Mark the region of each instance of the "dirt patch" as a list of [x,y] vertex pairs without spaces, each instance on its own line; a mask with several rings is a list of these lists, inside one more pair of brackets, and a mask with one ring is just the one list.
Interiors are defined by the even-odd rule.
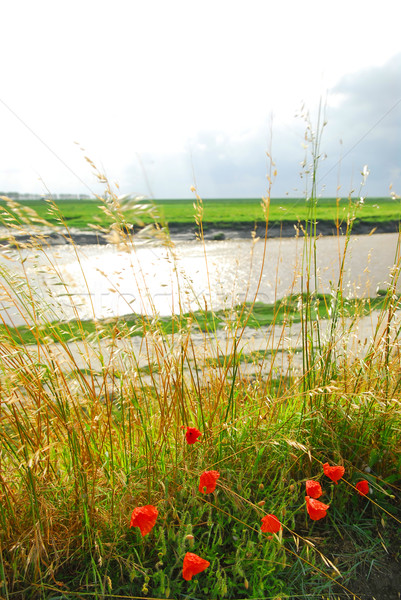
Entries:
[[[377,547],[375,551],[367,553],[355,570],[355,575],[352,580],[347,582],[346,586],[355,596],[365,600],[401,600],[401,527],[394,521],[383,530],[380,526],[377,532]],[[341,559],[342,555],[349,556],[354,552],[354,560],[358,561],[357,555],[358,551],[350,540],[333,552]],[[383,537],[379,534],[381,529]]]
[[370,570],[365,566],[359,571],[357,579],[348,584],[349,589],[364,600],[400,600],[401,596],[401,562],[395,559],[392,555],[382,561],[380,567]]

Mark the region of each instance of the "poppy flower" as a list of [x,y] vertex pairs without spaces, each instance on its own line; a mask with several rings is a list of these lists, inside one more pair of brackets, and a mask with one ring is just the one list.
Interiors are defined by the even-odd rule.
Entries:
[[205,494],[212,493],[215,489],[217,480],[220,476],[220,472],[213,470],[209,471],[205,471],[201,474],[200,478],[199,487],[199,491]]
[[323,494],[322,489],[320,483],[316,481],[312,480],[307,480],[306,483],[306,495],[314,499],[320,498],[319,497]]
[[358,482],[357,482],[356,486],[355,486],[357,490],[359,495],[364,496],[366,496],[369,492],[369,485],[367,480],[362,480]]
[[187,552],[184,558],[183,565],[183,578],[188,581],[192,579],[193,576],[203,571],[210,566],[210,562],[202,558],[191,552]]
[[323,470],[326,476],[327,476],[333,481],[337,484],[338,480],[339,480],[343,477],[345,470],[346,469],[342,466],[331,466],[326,462],[323,466]]
[[309,516],[312,520],[317,520],[321,519],[325,517],[327,513],[326,511],[329,509],[329,505],[327,505],[313,498],[306,496],[306,505]]
[[139,527],[142,535],[143,536],[147,535],[151,530],[155,524],[158,514],[158,510],[154,506],[150,505],[145,505],[147,506],[138,507],[134,509],[131,516],[130,527]]
[[188,444],[194,444],[197,440],[198,442],[198,437],[201,436],[201,433],[197,428],[193,427],[187,427],[187,430],[185,434],[186,438]]
[[263,532],[274,533],[278,533],[282,528],[282,526],[280,522],[276,516],[272,514],[267,514],[260,520],[262,520],[261,531]]

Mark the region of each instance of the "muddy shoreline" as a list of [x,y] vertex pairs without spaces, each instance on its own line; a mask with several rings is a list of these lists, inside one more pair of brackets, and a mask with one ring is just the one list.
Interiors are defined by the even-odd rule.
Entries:
[[[220,239],[244,239],[251,238],[253,231],[259,237],[264,238],[266,234],[266,227],[264,223],[253,224],[249,222],[234,222],[210,223],[205,222],[203,225],[203,231],[205,239],[218,241]],[[355,222],[352,231],[353,234],[362,235],[367,235],[372,233],[397,233],[399,230],[399,221],[388,221],[383,223],[367,222]],[[295,237],[298,233],[303,236],[301,227],[304,223],[292,222],[273,222],[268,225],[267,234],[267,238],[284,238]],[[179,223],[170,223],[169,228],[170,234],[173,239],[180,236],[191,236],[191,239],[196,239],[197,227],[189,224]],[[337,235],[337,230],[335,224],[331,221],[321,221],[317,223],[316,230],[317,235],[329,236]],[[340,233],[344,235],[346,230],[346,223],[340,229]]]
[[[111,242],[107,235],[99,231],[72,229],[68,234],[58,231],[50,230],[44,231],[40,235],[34,234],[15,235],[15,242],[20,243],[32,242],[34,238],[42,240],[44,244],[55,245],[64,245],[72,242],[78,245],[90,245],[94,244],[105,245]],[[239,239],[251,239],[252,235],[262,238],[266,236],[266,227],[264,223],[238,222],[221,222],[217,223],[203,222],[203,229],[204,239],[213,241]],[[351,232],[355,235],[368,235],[374,233],[399,233],[399,221],[390,221],[377,223],[373,222],[360,222],[356,221]],[[303,235],[302,228],[304,224],[295,222],[272,222],[267,229],[267,238],[289,238],[294,237],[298,234]],[[196,241],[199,230],[196,224],[171,222],[169,226],[170,235],[173,241]],[[319,221],[316,226],[316,235],[329,236],[337,235],[336,225],[331,221]],[[5,229],[0,235],[0,244],[10,244]],[[136,228],[131,232],[141,238],[141,228]],[[340,234],[344,236],[346,229],[345,223],[340,229]]]

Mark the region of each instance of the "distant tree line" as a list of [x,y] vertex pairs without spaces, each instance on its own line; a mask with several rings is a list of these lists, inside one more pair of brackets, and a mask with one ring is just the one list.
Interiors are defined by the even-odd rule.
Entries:
[[74,199],[85,200],[90,198],[90,196],[86,194],[53,194],[49,195],[39,194],[26,193],[12,192],[0,192],[0,196],[5,196],[11,199],[18,200],[36,200],[43,199],[49,197],[55,200],[70,200]]

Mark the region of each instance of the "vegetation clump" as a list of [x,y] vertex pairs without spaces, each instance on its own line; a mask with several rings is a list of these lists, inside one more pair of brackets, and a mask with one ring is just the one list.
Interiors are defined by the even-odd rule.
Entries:
[[[132,598],[366,598],[365,577],[376,598],[392,598],[391,580],[377,590],[374,573],[393,568],[399,558],[401,467],[401,377],[397,286],[401,257],[398,243],[389,285],[374,300],[346,300],[342,287],[342,272],[330,295],[319,295],[316,271],[316,223],[318,207],[316,182],[313,178],[303,230],[302,291],[268,306],[258,304],[255,298],[216,314],[209,305],[190,314],[182,312],[166,321],[154,313],[104,322],[80,320],[78,306],[75,319],[65,324],[54,318],[54,307],[45,311],[28,276],[24,279],[24,250],[47,253],[45,240],[17,241],[17,233],[27,226],[43,227],[43,216],[26,213],[11,205],[2,213],[11,243],[20,251],[22,275],[18,280],[2,261],[1,284],[3,299],[13,303],[25,325],[13,326],[3,311],[0,338],[0,596],[7,599]],[[143,207],[130,204],[129,211],[107,185],[102,212],[111,220],[107,234],[131,252],[136,252],[131,222],[143,223]],[[347,344],[365,313],[378,321],[374,336],[354,353]],[[247,327],[265,327],[266,339],[264,351],[247,355],[240,342]],[[294,349],[286,344],[285,326],[299,322],[300,341],[296,366]],[[155,229],[172,262],[176,260],[173,242],[157,220]],[[349,199],[345,238],[349,240],[359,203]],[[196,194],[195,217],[202,245],[203,202]],[[49,203],[52,218],[69,231],[69,225],[57,206]],[[267,231],[271,206],[269,194],[262,202]],[[318,140],[310,133],[313,156],[318,155]],[[141,352],[133,342],[140,335]]]

